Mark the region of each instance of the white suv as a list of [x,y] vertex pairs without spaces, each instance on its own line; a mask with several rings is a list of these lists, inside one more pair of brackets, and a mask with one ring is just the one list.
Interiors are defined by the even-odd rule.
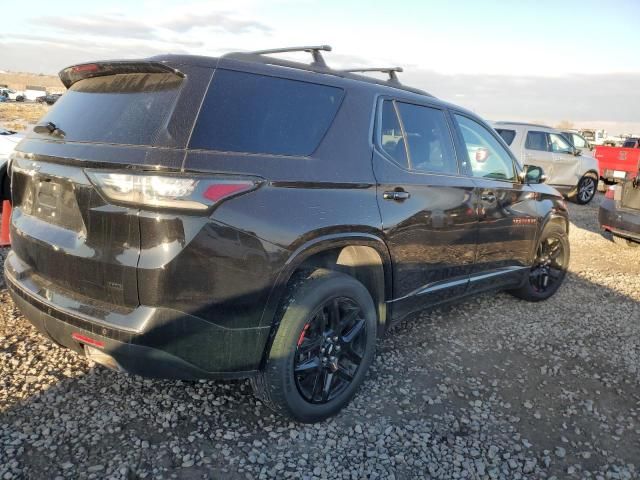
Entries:
[[568,197],[575,198],[576,203],[583,204],[589,203],[595,195],[599,177],[597,160],[589,155],[584,155],[570,143],[560,131],[546,126],[533,124],[513,122],[496,122],[492,125],[510,147],[522,165],[526,164],[542,167],[548,179],[547,182]]

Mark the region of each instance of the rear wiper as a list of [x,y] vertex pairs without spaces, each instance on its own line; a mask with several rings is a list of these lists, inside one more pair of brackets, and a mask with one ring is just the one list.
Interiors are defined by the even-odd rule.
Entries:
[[47,134],[60,137],[65,137],[65,132],[59,128],[52,122],[48,122],[46,123],[36,125],[33,129],[34,132],[40,134]]

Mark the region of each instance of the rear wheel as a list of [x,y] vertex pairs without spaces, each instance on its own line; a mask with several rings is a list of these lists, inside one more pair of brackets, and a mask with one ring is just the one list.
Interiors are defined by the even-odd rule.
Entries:
[[632,240],[613,234],[612,235],[612,239],[615,244],[621,246],[628,248],[635,248],[640,247],[640,243],[638,243]]
[[265,369],[252,382],[257,396],[276,412],[306,423],[317,422],[337,413],[348,403],[362,382],[374,356],[376,337],[377,316],[373,301],[365,287],[351,276],[337,272],[320,269],[292,284]]
[[557,291],[565,278],[570,256],[570,247],[565,229],[559,224],[551,224],[546,227],[541,236],[536,252],[536,257],[523,286],[510,292],[515,296],[522,299],[535,302],[548,299]]
[[597,190],[597,179],[589,175],[585,175],[579,182],[577,187],[576,198],[576,202],[581,205],[589,203],[593,198]]

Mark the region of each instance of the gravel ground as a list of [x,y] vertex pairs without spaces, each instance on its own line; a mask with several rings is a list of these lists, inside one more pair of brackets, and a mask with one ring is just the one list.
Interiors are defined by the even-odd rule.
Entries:
[[247,382],[183,382],[150,380],[114,373],[44,340],[16,310],[2,285],[0,291],[0,478],[231,478],[386,478],[492,478],[566,478],[623,479],[640,477],[640,250],[621,249],[598,233],[596,216],[600,195],[588,206],[571,205],[572,226],[570,235],[572,255],[569,279],[554,298],[542,304],[528,304],[504,294],[482,296],[454,306],[423,313],[399,326],[379,344],[377,359],[357,398],[337,417],[320,425],[298,425],[276,417],[253,397]]

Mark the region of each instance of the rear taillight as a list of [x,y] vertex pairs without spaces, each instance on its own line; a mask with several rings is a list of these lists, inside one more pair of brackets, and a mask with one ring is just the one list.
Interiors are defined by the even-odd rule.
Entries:
[[144,173],[127,173],[109,172],[97,170],[86,170],[87,176],[109,203],[144,207],[155,209],[176,209],[198,211],[205,211],[225,199],[257,188],[259,181],[252,179],[235,179],[195,175]]
[[85,64],[81,65],[78,65],[71,68],[71,71],[75,73],[88,72],[95,72],[99,70],[100,68],[98,64]]
[[608,187],[605,194],[605,198],[610,199],[615,199],[615,192],[616,186],[614,185]]

